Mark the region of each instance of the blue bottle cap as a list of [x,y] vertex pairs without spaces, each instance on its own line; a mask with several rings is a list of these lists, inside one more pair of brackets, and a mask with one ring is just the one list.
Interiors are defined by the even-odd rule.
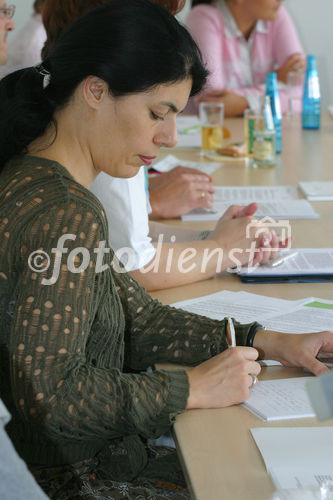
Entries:
[[275,72],[271,72],[266,74],[266,82],[276,81],[277,79],[277,73]]
[[307,55],[307,70],[315,70],[316,68],[316,59],[315,55]]

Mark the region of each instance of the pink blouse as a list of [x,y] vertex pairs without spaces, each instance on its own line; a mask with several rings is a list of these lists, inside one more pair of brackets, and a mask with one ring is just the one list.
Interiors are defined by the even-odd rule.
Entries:
[[[214,4],[201,4],[193,8],[190,12],[186,22],[188,29],[197,43],[203,55],[204,60],[211,73],[205,90],[229,90],[245,97],[248,101],[251,108],[258,102],[258,95],[264,94],[266,73],[277,70],[294,53],[303,52],[293,23],[286,9],[281,6],[275,21],[258,21],[248,41],[244,38],[224,0],[219,0]],[[280,89],[281,106],[283,113],[287,111],[288,92],[283,84]]]

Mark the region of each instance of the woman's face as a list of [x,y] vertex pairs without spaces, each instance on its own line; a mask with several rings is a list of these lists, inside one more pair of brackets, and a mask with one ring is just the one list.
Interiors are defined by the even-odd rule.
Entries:
[[[6,64],[7,60],[7,35],[8,31],[14,30],[14,25],[13,20],[9,18],[0,10],[0,65]],[[6,2],[0,0],[0,8],[6,8]]]
[[157,156],[161,147],[173,147],[177,144],[176,115],[185,108],[191,89],[192,82],[189,78],[177,83],[159,85],[151,90],[122,97],[113,97],[109,95],[106,98],[98,120],[98,124],[95,128],[94,138],[91,153],[94,165],[97,170],[105,172],[115,177],[127,178],[136,175],[142,165],[150,166],[152,162]]
[[276,18],[279,7],[281,6],[282,0],[246,0],[242,2],[248,13],[252,18],[256,20],[260,19],[265,20],[273,20]]

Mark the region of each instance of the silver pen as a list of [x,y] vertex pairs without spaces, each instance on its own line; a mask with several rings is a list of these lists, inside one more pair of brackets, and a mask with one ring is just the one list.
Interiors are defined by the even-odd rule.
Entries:
[[231,343],[229,347],[236,347],[236,339],[235,330],[232,318],[228,317],[227,319],[229,327]]
[[289,253],[288,253],[285,255],[280,256],[273,260],[272,261],[272,262],[268,264],[272,267],[274,267],[278,266],[282,264],[287,260],[294,257],[298,254],[298,251],[294,251]]

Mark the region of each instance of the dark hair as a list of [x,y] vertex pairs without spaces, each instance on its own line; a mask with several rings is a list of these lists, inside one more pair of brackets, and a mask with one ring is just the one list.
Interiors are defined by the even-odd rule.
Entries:
[[42,17],[43,22],[47,35],[47,39],[42,50],[42,58],[45,58],[56,41],[66,28],[80,16],[101,5],[105,4],[108,0],[48,0],[43,10]]
[[147,0],[113,0],[85,14],[73,23],[58,40],[43,63],[43,67],[51,76],[49,85],[43,89],[45,78],[35,67],[18,71],[7,76],[0,83],[0,168],[14,155],[25,153],[29,144],[44,133],[49,124],[54,121],[53,117],[55,110],[66,105],[77,87],[87,76],[94,75],[107,82],[111,94],[116,97],[146,91],[160,84],[178,82],[190,77],[192,81],[191,95],[199,93],[205,83],[208,73],[203,65],[199,49],[187,31],[166,9]]
[[192,0],[192,4],[191,2],[192,8],[197,5],[202,4],[209,4],[213,3],[213,0]]
[[33,10],[34,8],[35,13],[41,13],[43,10],[45,4],[47,0],[35,0],[33,6]]
[[[97,7],[104,4],[110,0],[46,0],[46,4],[43,10],[42,17],[43,22],[47,35],[47,39],[42,50],[42,58],[46,57],[51,48],[64,30],[79,17]],[[175,14],[181,10],[184,6],[186,0],[152,0],[153,2],[163,6],[172,14]]]

